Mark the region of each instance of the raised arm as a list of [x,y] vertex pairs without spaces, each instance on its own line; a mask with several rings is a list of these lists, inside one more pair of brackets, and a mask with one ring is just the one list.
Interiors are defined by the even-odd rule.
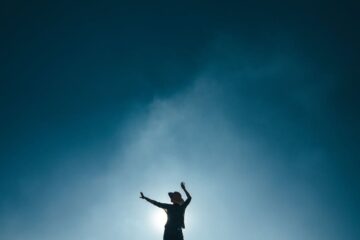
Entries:
[[160,208],[167,209],[170,205],[171,204],[161,203],[156,201],[144,196],[144,195],[141,191],[140,194],[141,195],[140,198],[143,199],[144,199],[150,203]]
[[183,182],[181,182],[181,187],[185,193],[187,197],[187,198],[184,203],[185,207],[189,204],[192,198],[190,194],[187,190],[185,186],[185,183]]

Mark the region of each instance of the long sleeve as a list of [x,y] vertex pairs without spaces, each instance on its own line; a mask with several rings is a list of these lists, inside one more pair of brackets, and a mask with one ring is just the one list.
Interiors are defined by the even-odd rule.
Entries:
[[160,208],[166,209],[170,206],[171,206],[170,204],[162,203],[156,201],[148,198],[146,197],[145,196],[145,200],[154,205]]
[[187,198],[184,203],[184,207],[188,207],[186,206],[191,202],[192,198],[189,192],[185,189],[184,188],[185,195],[186,193]]

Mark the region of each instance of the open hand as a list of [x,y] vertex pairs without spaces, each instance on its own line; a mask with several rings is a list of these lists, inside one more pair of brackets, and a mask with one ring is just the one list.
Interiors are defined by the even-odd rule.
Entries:
[[140,198],[143,199],[145,198],[144,194],[141,192],[140,193]]

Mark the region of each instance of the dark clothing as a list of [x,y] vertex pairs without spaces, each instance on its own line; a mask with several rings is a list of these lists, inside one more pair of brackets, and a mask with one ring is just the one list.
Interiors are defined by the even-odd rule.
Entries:
[[164,235],[163,236],[163,240],[184,240],[183,235],[181,228],[176,228],[176,229],[168,227],[165,227]]
[[181,240],[185,239],[183,237],[182,228],[185,228],[184,220],[184,216],[186,208],[190,202],[191,201],[191,197],[186,191],[187,195],[187,198],[185,202],[181,205],[175,204],[169,204],[161,203],[151,199],[147,198],[144,198],[148,201],[156,206],[161,208],[164,209],[167,214],[167,221],[165,225],[163,240]]
[[169,204],[161,203],[150,199],[146,199],[151,203],[154,204],[154,205],[164,209],[166,211],[167,215],[167,223],[165,224],[165,228],[174,229],[178,229],[185,228],[184,219],[185,210],[191,200],[191,197],[188,197],[185,202],[181,205],[175,204]]

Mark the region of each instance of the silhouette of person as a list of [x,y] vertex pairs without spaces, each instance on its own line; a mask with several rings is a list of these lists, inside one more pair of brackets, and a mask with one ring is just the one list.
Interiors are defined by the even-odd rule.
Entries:
[[144,196],[144,194],[140,191],[140,198],[144,199],[149,202],[158,207],[164,209],[167,214],[167,220],[164,231],[163,240],[183,240],[182,228],[185,228],[184,219],[185,211],[192,198],[185,186],[184,182],[182,182],[181,187],[185,193],[188,198],[184,201],[180,193],[176,191],[174,192],[169,192],[168,194],[172,203],[172,204],[161,203]]

